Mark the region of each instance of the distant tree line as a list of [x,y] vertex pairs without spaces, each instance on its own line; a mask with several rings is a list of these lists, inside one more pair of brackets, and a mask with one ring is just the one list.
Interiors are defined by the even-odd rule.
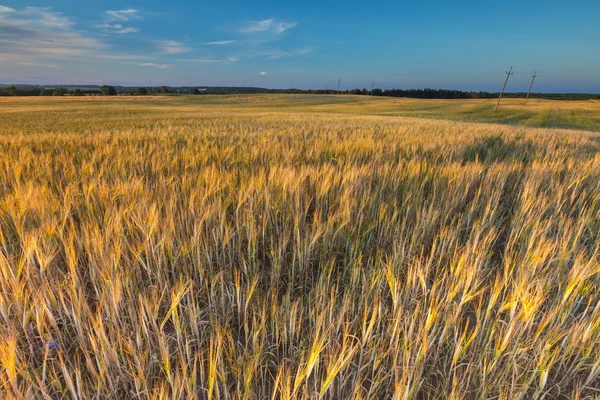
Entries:
[[460,99],[489,98],[497,97],[497,95],[482,91],[480,92],[468,92],[457,90],[433,89],[428,88],[424,89],[390,89],[386,90],[376,89],[373,90],[373,95],[380,96],[415,98],[426,99]]
[[[328,89],[270,89],[251,87],[170,87],[165,86],[149,87],[135,87],[113,86],[109,85],[80,87],[71,86],[43,87],[31,85],[12,85],[8,86],[0,86],[0,96],[96,96],[137,95],[141,96],[148,95],[193,95],[216,94],[247,94],[270,93],[301,94],[340,94],[363,95],[431,99],[482,99],[497,98],[499,93],[452,90],[442,89],[382,89],[376,88],[371,91],[365,88],[339,91]],[[558,93],[532,93],[530,98],[538,98],[560,100],[577,100],[600,99],[600,94]],[[524,98],[527,93],[504,93],[506,98]]]
[[[376,89],[373,90],[373,95],[378,96],[403,97],[409,98],[432,99],[481,99],[498,98],[499,93],[492,93],[484,91],[474,92],[476,91],[468,91],[437,89],[390,89],[386,90]],[[534,98],[558,100],[577,100],[600,99],[600,94],[563,93],[531,93],[530,97]],[[505,93],[503,97],[510,98],[525,98],[528,93],[522,92],[516,92],[514,93]],[[353,89],[350,94],[365,94],[366,89]]]
[[49,88],[18,87],[13,85],[14,86],[0,87],[0,96],[63,96],[67,95],[74,96],[97,95],[101,94],[99,90],[93,90],[76,88],[74,89],[68,89],[63,87]]

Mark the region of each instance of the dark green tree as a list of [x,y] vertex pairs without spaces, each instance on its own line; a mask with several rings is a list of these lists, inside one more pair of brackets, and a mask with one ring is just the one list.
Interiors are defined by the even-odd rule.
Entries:
[[107,85],[103,85],[100,89],[101,94],[104,96],[114,96],[118,93],[116,93],[116,89],[112,86]]
[[11,96],[16,96],[18,93],[16,86],[9,86],[7,89],[8,94]]
[[140,87],[136,89],[136,94],[141,95],[147,95],[148,93],[148,89],[144,87]]
[[196,95],[200,94],[200,91],[196,88],[192,88],[188,89],[188,94],[192,95]]

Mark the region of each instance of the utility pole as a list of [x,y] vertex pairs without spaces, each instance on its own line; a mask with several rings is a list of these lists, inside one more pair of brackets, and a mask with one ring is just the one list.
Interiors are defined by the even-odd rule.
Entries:
[[507,76],[502,90],[499,97],[498,101],[494,110],[494,113],[496,113],[501,100],[509,79],[511,75],[513,75],[512,71],[513,69],[512,65],[510,69],[507,73],[506,71]]
[[372,96],[373,95],[374,85],[374,81],[372,84],[372,89],[370,95]]
[[337,91],[339,95],[340,92],[340,88],[341,78],[338,78],[338,89]]
[[529,98],[532,88],[534,82],[537,77],[537,70],[532,77],[532,79],[527,96],[525,102],[524,106],[526,106]]

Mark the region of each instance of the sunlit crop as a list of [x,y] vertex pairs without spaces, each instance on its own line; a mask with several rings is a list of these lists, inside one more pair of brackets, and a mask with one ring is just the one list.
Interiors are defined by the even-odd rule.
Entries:
[[[0,398],[282,399],[311,398],[451,399],[592,398],[600,394],[600,133],[391,116],[371,116],[376,100],[343,103],[335,113],[311,97],[248,96],[183,102],[172,98],[2,100],[0,110]],[[401,107],[402,101],[384,100],[386,109]]]

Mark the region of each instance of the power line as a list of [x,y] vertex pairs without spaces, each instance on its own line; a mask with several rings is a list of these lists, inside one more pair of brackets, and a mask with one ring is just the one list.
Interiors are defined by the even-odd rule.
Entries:
[[507,76],[502,90],[499,97],[498,101],[494,110],[494,113],[496,113],[501,100],[509,79],[511,75],[515,74],[513,73],[512,72],[513,68],[512,65],[510,69],[507,73],[506,71]]
[[527,96],[525,102],[524,106],[526,106],[531,93],[532,87],[536,78],[537,78],[537,71],[535,71],[533,77],[532,75],[532,79]]

